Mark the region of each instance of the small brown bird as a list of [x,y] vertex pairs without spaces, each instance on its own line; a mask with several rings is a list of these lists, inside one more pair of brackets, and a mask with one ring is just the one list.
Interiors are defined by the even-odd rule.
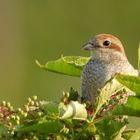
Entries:
[[134,68],[129,62],[127,58],[122,44],[120,40],[116,37],[112,35],[108,34],[101,34],[97,35],[86,44],[83,49],[93,51],[93,53],[90,59],[86,65],[83,71],[81,78],[81,94],[83,98],[85,101],[87,100],[94,104],[96,99],[97,93],[97,89],[102,88],[107,80],[108,80],[114,75],[117,73],[130,75],[137,76],[138,76],[138,71],[134,69]]

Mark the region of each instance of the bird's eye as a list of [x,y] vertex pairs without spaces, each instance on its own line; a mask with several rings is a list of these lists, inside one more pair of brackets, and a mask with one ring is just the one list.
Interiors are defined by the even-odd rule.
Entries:
[[107,40],[103,42],[104,47],[105,46],[108,46],[112,43],[111,42]]

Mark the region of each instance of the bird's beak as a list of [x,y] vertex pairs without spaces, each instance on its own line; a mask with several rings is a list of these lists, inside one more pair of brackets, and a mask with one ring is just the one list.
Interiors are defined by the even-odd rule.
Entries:
[[92,44],[88,43],[87,44],[83,46],[83,50],[92,50],[93,46]]

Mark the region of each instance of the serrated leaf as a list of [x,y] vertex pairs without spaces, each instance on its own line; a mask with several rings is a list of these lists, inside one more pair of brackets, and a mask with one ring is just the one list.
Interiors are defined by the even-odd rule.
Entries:
[[96,106],[97,106],[94,114],[92,120],[92,122],[98,112],[102,106],[102,105],[106,103],[109,98],[114,94],[118,92],[119,90],[123,89],[124,86],[120,84],[117,80],[113,79],[111,80],[109,80],[102,89],[99,90],[100,94],[99,92],[99,95],[97,99]]
[[[111,117],[104,117],[104,119],[97,124],[96,125],[97,131],[98,131],[100,136],[100,140],[119,140],[121,136],[120,132],[121,133],[124,131],[126,123],[125,125],[125,122],[122,122],[118,119],[114,119]],[[120,137],[119,138],[119,139],[116,138]]]
[[135,116],[140,117],[140,97],[133,96],[129,96],[128,99],[127,103],[123,105],[120,105],[116,106],[113,110],[113,114],[116,115],[122,115]]
[[137,96],[140,96],[140,77],[131,76],[125,75],[121,75],[119,74],[114,77],[122,84],[127,87],[131,90],[135,92]]
[[74,76],[78,77],[81,76],[82,71],[84,66],[87,62],[89,59],[89,57],[73,56],[67,56],[63,57],[63,55],[60,59],[52,61],[48,61],[45,65],[41,65],[36,59],[36,63],[39,67],[49,71],[58,73],[67,75]]
[[69,64],[71,64],[81,69],[83,69],[83,68],[90,58],[91,57],[87,57],[75,56],[65,56],[67,57],[62,57],[65,62]]

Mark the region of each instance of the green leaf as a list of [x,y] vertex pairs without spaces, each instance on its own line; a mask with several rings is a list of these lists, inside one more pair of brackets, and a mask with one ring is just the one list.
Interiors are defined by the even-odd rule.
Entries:
[[134,129],[128,129],[126,130],[122,133],[122,137],[126,140],[130,140],[131,137],[135,134],[136,130]]
[[138,70],[140,70],[140,44],[139,42],[138,54]]
[[61,56],[61,58],[57,60],[53,61],[48,61],[45,65],[41,65],[36,59],[36,63],[39,67],[49,71],[58,73],[72,76],[77,76],[77,77],[81,76],[82,71],[84,66],[87,62],[89,59],[89,57],[73,56],[64,56],[66,57]]
[[24,126],[19,129],[18,130],[18,131],[23,132],[29,132],[27,133],[31,132],[35,132],[34,131],[38,133],[43,133],[47,135],[56,133],[60,133],[60,132],[63,128],[64,127],[63,124],[56,120],[46,120],[46,121],[42,123],[40,122],[37,123],[32,125],[26,126]]
[[135,116],[140,117],[140,97],[133,96],[129,96],[128,99],[127,103],[123,105],[117,105],[113,110],[113,114],[116,115],[122,115]]
[[[122,122],[118,119],[120,118],[113,119],[112,117],[106,116],[108,117],[104,117],[104,119],[97,124],[96,123],[97,132],[99,133],[100,139],[101,140],[117,140],[115,139],[119,140],[120,139],[121,135],[121,134],[124,130],[125,128],[125,124],[126,126],[125,122],[122,121]],[[119,139],[117,139],[118,137]]]
[[65,56],[67,57],[62,57],[65,62],[72,65],[77,67],[81,69],[82,70],[83,69],[85,65],[88,61],[90,57],[86,57],[76,56]]
[[0,137],[1,139],[2,135],[7,135],[8,129],[8,127],[5,127],[7,126],[3,124],[5,123],[0,123]]
[[119,91],[123,89],[124,86],[120,84],[117,80],[113,79],[109,80],[103,88],[99,90],[99,95],[97,99],[96,106],[97,106],[94,114],[92,120],[92,122],[98,112],[102,106],[102,105],[106,103],[108,99],[110,99],[111,96]]
[[140,140],[140,128],[138,129],[137,129],[133,136],[129,139],[131,140]]
[[78,91],[77,91],[72,88],[71,88],[69,92],[68,102],[69,100],[69,102],[73,100],[73,101],[77,101],[79,97]]
[[137,96],[140,96],[140,78],[138,77],[133,76],[123,75],[121,75],[119,74],[114,77],[122,84],[127,87],[131,90],[135,92]]
[[[118,140],[122,139],[122,134],[126,128],[126,125],[125,125],[119,130],[118,130],[116,135],[114,139],[114,140]],[[118,125],[118,124],[117,123],[117,125]]]
[[52,101],[44,101],[40,102],[41,104],[40,109],[44,111],[46,113],[53,113],[58,114],[59,113],[58,110],[58,104]]

